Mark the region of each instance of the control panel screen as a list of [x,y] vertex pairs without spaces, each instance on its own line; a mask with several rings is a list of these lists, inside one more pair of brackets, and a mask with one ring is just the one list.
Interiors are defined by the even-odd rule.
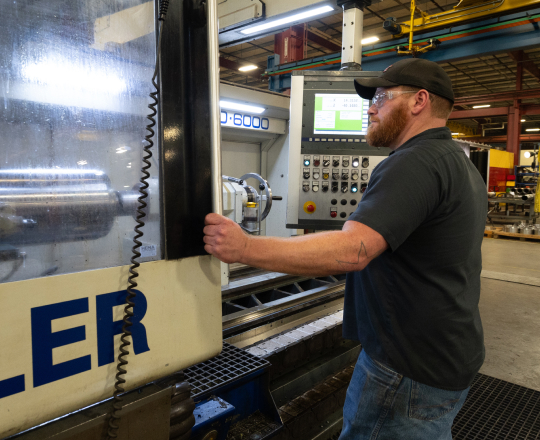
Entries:
[[369,105],[369,101],[363,99],[356,94],[315,94],[314,121],[314,134],[358,135],[365,135],[367,131],[369,119],[368,113]]

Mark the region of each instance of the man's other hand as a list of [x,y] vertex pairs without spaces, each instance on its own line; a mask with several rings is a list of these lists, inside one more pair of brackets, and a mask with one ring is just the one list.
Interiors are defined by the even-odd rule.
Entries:
[[219,214],[211,213],[206,216],[205,221],[204,235],[205,250],[210,254],[216,257],[220,260],[226,263],[231,263],[240,262],[248,245],[250,237],[244,233],[240,226],[233,221]]

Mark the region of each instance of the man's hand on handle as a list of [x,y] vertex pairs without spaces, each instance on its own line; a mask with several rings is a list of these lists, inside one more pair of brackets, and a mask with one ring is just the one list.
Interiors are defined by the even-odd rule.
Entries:
[[216,257],[226,263],[231,263],[240,262],[249,243],[249,237],[241,228],[237,223],[219,214],[211,213],[206,216],[205,221],[204,235],[205,250],[210,254]]

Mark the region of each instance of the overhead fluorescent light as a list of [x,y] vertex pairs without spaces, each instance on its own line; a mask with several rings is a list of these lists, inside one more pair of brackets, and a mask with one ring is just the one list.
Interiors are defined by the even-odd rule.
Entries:
[[268,29],[274,28],[294,22],[298,22],[333,10],[335,9],[331,6],[328,5],[312,9],[296,14],[285,17],[277,20],[269,21],[257,26],[242,30],[241,33],[246,34],[252,34]]
[[241,67],[237,70],[245,72],[258,69],[258,66],[254,65],[247,65],[242,67]]
[[458,136],[463,135],[462,133],[450,133],[454,136]]
[[529,128],[531,129],[526,129],[527,132],[540,131],[540,128]]
[[491,106],[488,104],[486,105],[481,105],[473,106],[473,109],[484,108],[488,108]]
[[525,119],[521,119],[520,122],[525,122],[526,120]]
[[220,107],[223,108],[227,109],[243,111],[248,112],[259,114],[265,111],[264,107],[255,106],[243,104],[220,100]]
[[85,160],[81,160],[76,163],[81,166],[83,165],[86,165],[87,163],[87,161]]
[[379,38],[375,36],[371,37],[369,37],[361,40],[361,44],[364,45],[366,45],[379,41]]

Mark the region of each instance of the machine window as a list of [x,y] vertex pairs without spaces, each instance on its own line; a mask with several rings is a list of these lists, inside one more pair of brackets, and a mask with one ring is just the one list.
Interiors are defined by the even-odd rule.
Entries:
[[[4,21],[0,29],[0,129],[2,139],[0,170],[0,283],[129,264],[137,202],[143,143],[155,55],[154,14],[153,2],[126,0],[118,12],[105,2],[72,2],[61,12],[53,2],[41,1],[22,4],[15,8],[0,8]],[[154,136],[154,157],[151,170],[149,205],[146,214],[141,261],[161,259],[157,140]],[[126,22],[126,27],[110,26],[110,21]]]

